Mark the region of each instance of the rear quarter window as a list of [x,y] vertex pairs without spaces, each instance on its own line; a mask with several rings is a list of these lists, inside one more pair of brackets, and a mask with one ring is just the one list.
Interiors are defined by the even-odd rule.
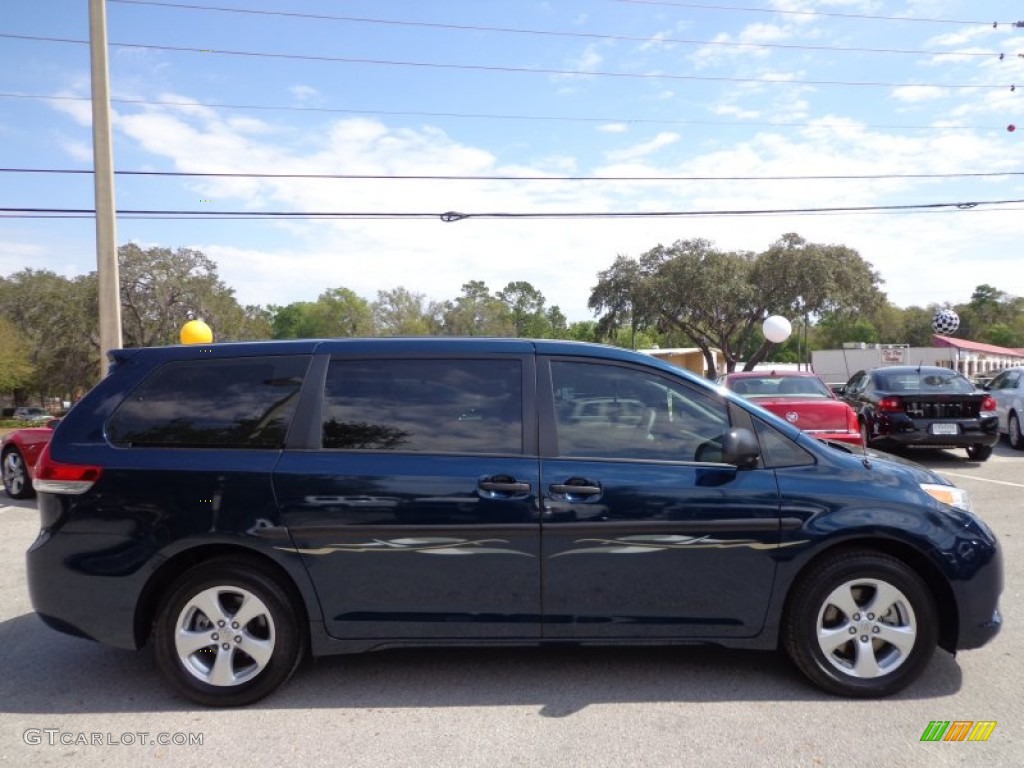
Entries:
[[108,421],[107,437],[116,446],[247,448],[279,448],[283,446],[310,358],[306,356],[275,356],[231,359],[175,361],[161,366],[135,389],[121,404]]

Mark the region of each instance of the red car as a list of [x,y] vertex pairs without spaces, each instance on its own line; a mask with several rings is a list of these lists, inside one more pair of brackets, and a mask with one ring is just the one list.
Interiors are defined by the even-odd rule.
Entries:
[[0,461],[4,490],[9,497],[16,499],[28,498],[34,495],[32,485],[33,471],[37,458],[52,436],[53,430],[59,420],[53,419],[43,426],[18,429],[11,432],[0,439]]
[[810,372],[794,371],[752,371],[727,374],[719,378],[718,383],[784,419],[816,438],[837,441],[858,446],[864,445],[857,416],[853,409],[834,394],[820,377]]

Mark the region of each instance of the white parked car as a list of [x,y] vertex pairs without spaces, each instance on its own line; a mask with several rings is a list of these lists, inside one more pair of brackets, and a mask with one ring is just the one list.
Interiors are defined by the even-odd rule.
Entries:
[[36,422],[44,422],[54,418],[45,409],[38,407],[25,406],[16,408],[13,415],[14,419],[19,421]]
[[984,387],[996,402],[997,406],[998,427],[1000,434],[1006,434],[1012,447],[1019,450],[1024,450],[1024,439],[1021,424],[1024,419],[1024,367],[1016,367],[1003,370]]

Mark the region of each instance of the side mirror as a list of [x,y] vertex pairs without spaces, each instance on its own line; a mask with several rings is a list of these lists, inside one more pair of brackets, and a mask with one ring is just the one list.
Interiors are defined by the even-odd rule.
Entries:
[[734,428],[727,431],[719,438],[707,441],[699,446],[696,452],[695,460],[702,463],[719,463],[730,464],[739,468],[748,468],[755,465],[760,455],[760,447],[753,432],[745,428]]
[[724,462],[735,465],[739,468],[748,468],[756,464],[760,456],[760,447],[756,437],[751,430],[744,428],[734,428],[727,431],[722,438],[722,452]]
[[838,396],[844,396],[846,389],[846,385],[845,384],[841,385],[835,385],[830,387],[831,391]]

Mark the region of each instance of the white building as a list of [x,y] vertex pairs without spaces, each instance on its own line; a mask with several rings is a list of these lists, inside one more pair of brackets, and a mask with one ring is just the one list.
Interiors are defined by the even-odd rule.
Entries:
[[971,378],[1013,366],[1024,365],[1024,350],[1007,348],[957,338],[933,334],[933,347],[912,347],[895,344],[850,344],[839,350],[818,350],[812,352],[812,368],[830,384],[845,383],[855,373],[861,370],[888,365],[935,365],[954,369]]

